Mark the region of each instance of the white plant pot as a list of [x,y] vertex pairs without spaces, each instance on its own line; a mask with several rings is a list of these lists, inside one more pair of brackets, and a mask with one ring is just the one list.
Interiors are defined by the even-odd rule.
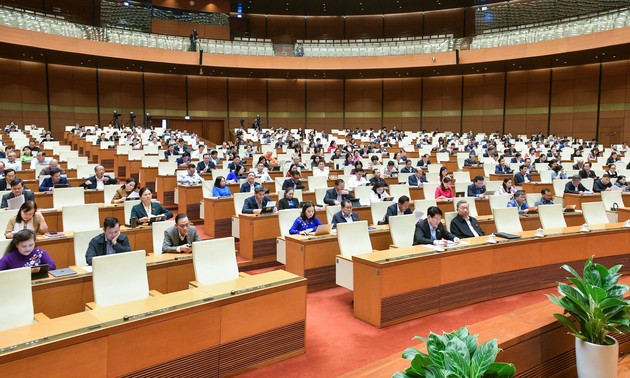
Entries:
[[613,345],[601,345],[593,344],[575,337],[576,362],[578,375],[579,378],[617,378],[617,368],[619,352],[619,345],[616,339],[609,336],[608,337],[615,341]]

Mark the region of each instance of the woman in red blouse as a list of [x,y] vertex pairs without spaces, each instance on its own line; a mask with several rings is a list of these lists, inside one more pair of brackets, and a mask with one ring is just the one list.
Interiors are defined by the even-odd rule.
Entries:
[[435,194],[435,198],[438,199],[444,199],[451,198],[451,200],[454,196],[453,189],[452,190],[451,185],[452,179],[448,176],[443,178],[441,184],[436,189]]

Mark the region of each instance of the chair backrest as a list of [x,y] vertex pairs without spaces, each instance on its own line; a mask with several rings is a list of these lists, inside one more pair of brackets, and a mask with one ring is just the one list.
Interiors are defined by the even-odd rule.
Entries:
[[[16,210],[10,210],[0,211],[0,230],[6,230],[7,225],[9,220],[13,217],[16,216],[19,210],[15,209]],[[4,232],[0,232],[0,240],[3,240],[7,238],[5,238],[5,234]],[[0,258],[1,256],[1,250],[0,252]]]
[[[292,197],[296,199],[300,202],[304,202],[303,197],[303,190],[301,189],[295,189],[294,192],[294,197]],[[280,197],[278,198],[283,198],[283,195]]]
[[320,188],[327,188],[327,178],[323,176],[310,176],[307,178],[308,184],[308,190],[311,191],[315,191],[315,189]]
[[55,188],[53,191],[53,207],[58,209],[67,206],[81,205],[85,204],[84,188],[79,187],[72,188]]
[[426,215],[427,213],[427,209],[432,206],[437,206],[437,201],[434,199],[425,199],[423,200],[414,200],[414,211],[418,211],[418,210],[422,212]]
[[551,177],[553,171],[549,170],[544,170],[539,172],[540,174],[540,182],[547,183],[551,183],[552,181]]
[[86,258],[85,258],[89,243],[94,237],[104,232],[99,228],[97,229],[78,231],[74,232],[73,235],[74,255],[75,261],[74,265],[79,266],[87,266]]
[[111,204],[111,202],[116,192],[120,187],[119,185],[105,185],[104,188],[104,203],[107,204]]
[[478,215],[478,211],[476,205],[476,201],[475,197],[463,197],[459,198],[454,199],[454,209],[457,210],[457,205],[459,201],[464,200],[468,203],[469,207],[469,215],[473,217],[477,217]]
[[490,195],[489,197],[488,195],[490,209],[493,210],[499,208],[505,208],[510,200],[510,196],[506,195]]
[[225,178],[229,175],[230,171],[229,169],[217,169],[219,168],[212,170],[212,178],[213,182],[217,177],[221,176]]
[[91,176],[95,173],[94,171],[95,167],[99,164],[81,164],[77,165],[77,177],[80,178],[86,178]]
[[327,223],[330,224],[332,223],[333,216],[340,211],[341,211],[341,205],[331,205],[326,207],[326,213]]
[[164,238],[164,231],[168,228],[175,225],[175,220],[168,220],[161,222],[156,222],[152,224],[152,233],[153,251],[155,255],[162,254],[162,246]]
[[409,176],[413,174],[414,173],[399,173],[398,176],[398,183],[407,183],[408,181]]
[[284,177],[277,177],[274,179],[275,191],[280,197],[282,197],[284,193],[283,194],[282,186],[286,178]]
[[566,183],[570,181],[569,179],[556,179],[551,183],[553,184],[554,192],[556,197],[563,197],[566,184]]
[[566,222],[564,218],[563,211],[563,206],[556,204],[552,205],[539,206],[538,210],[541,223],[543,229],[563,228],[567,227]]
[[68,157],[67,162],[67,169],[77,169],[79,165],[87,165],[88,163],[88,158],[84,156],[81,156],[77,157]]
[[0,313],[0,331],[2,331],[21,326],[27,325],[33,323],[34,308],[33,303],[31,277],[31,269],[26,267],[24,268],[11,269],[0,272],[0,301],[3,307]]
[[541,197],[541,193],[527,193],[526,196],[526,202],[531,206],[533,206],[535,202],[539,200]]
[[202,182],[202,192],[203,198],[211,198],[212,196],[212,192],[214,185],[214,181],[210,180],[205,180],[205,178]]
[[242,214],[242,210],[244,205],[245,200],[253,194],[249,193],[242,193],[238,192],[233,194],[234,198],[234,204],[235,214],[237,215]]
[[581,204],[583,215],[585,221],[588,225],[605,224],[610,222],[606,212],[606,208],[603,202],[585,202]]
[[93,271],[92,278],[93,284],[94,300],[97,305],[105,307],[150,297],[149,296],[149,286],[146,265],[145,250],[140,250],[123,253],[99,256],[94,257],[92,261]]
[[96,229],[101,227],[99,217],[99,204],[86,204],[84,205],[63,206],[62,211],[62,215],[63,229],[66,231],[70,231],[74,232],[79,231]]
[[518,209],[514,207],[506,208],[497,208],[493,209],[493,214],[495,226],[498,232],[514,233],[518,233],[523,231],[518,214]]
[[159,154],[154,156],[143,156],[141,160],[141,166],[144,167],[158,167],[160,162],[160,158]]
[[457,212],[455,211],[451,212],[445,212],[444,214],[445,218],[445,224],[447,231],[451,232],[450,231],[450,226],[453,219],[457,216]]
[[315,198],[316,202],[315,203],[320,205],[324,205],[324,199],[326,191],[331,188],[324,187],[322,188],[315,188]]
[[164,162],[160,161],[158,164],[158,175],[163,176],[170,175],[174,175],[177,168],[177,163],[175,162],[169,162],[171,161]]
[[581,180],[582,185],[588,190],[592,191],[593,190],[594,180],[593,178],[585,178]]
[[489,191],[498,191],[502,186],[502,181],[496,180],[486,180],[485,182],[486,190]]
[[196,281],[201,285],[209,285],[231,280],[236,280],[239,276],[235,246],[235,241],[233,237],[227,237],[194,242],[192,248],[193,263]]
[[354,195],[355,197],[360,199],[360,203],[364,206],[367,206],[371,204],[371,201],[370,196],[372,191],[372,187],[370,186],[359,186],[354,189]]
[[389,206],[394,203],[397,203],[397,201],[393,201],[395,202],[375,202],[371,204],[371,209],[370,207],[372,219],[373,224],[378,224],[378,222],[384,220],[385,215],[387,211],[388,206]]
[[610,210],[615,204],[619,207],[624,207],[624,203],[622,197],[622,191],[602,191],[601,194],[601,198],[606,210]]
[[289,234],[289,231],[295,220],[299,217],[301,213],[301,209],[297,208],[295,209],[286,209],[278,211],[278,217],[280,232],[280,236],[285,236]]
[[360,222],[342,223],[337,224],[337,236],[340,252],[344,257],[351,257],[358,254],[362,254],[372,252],[372,247],[368,229],[368,221],[358,221]]
[[393,184],[389,186],[389,194],[397,201],[401,196],[405,195],[411,199],[409,186],[405,184]]
[[468,171],[456,171],[452,173],[454,178],[456,182],[463,182],[467,184],[468,185],[471,183],[470,174]]
[[398,247],[409,247],[413,245],[414,231],[415,233],[416,218],[414,214],[405,215],[390,217],[389,221],[390,233],[392,240],[393,244]]
[[134,206],[142,201],[138,199],[139,200],[133,200],[125,201],[124,204],[124,217],[125,217],[124,221],[127,225],[128,224],[130,223],[131,213],[133,206]]
[[433,182],[428,182],[430,183],[425,183],[423,184],[424,198],[428,200],[429,199],[435,199],[435,193],[437,188],[440,184],[441,183]]

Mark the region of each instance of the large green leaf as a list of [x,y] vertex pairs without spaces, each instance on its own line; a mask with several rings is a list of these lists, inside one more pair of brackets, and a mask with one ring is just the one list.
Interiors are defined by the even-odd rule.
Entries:
[[403,351],[402,357],[405,359],[409,360],[413,360],[416,355],[420,354],[422,353],[415,348],[408,348]]
[[447,343],[446,347],[446,351],[453,351],[460,354],[464,360],[467,366],[469,365],[471,356],[470,356],[468,347],[465,342],[458,338],[453,338]]
[[509,378],[513,377],[516,373],[516,369],[513,364],[507,363],[495,362],[490,365],[483,376],[485,378]]
[[403,372],[398,371],[391,377],[394,378],[421,378],[421,376],[419,375],[416,376],[407,374]]
[[570,330],[573,334],[579,333],[579,330],[576,328],[574,322],[569,319],[563,315],[561,314],[554,314],[554,317],[564,326]]
[[424,373],[426,367],[431,365],[432,362],[431,359],[420,354],[419,354],[415,356],[415,357],[411,362],[411,367],[417,372],[421,374]]
[[472,357],[471,366],[471,371],[477,375],[482,376],[488,368],[495,360],[496,356],[499,351],[496,338],[486,342],[479,346],[476,352]]
[[[454,373],[458,377],[470,377],[470,366],[469,361],[466,361],[462,355],[458,351],[454,350],[449,350],[444,353],[444,358],[445,368],[450,371]],[[466,351],[467,354],[467,348]]]

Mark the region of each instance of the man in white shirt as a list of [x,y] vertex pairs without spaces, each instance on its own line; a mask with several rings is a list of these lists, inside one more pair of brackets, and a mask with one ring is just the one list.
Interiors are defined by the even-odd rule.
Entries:
[[191,158],[194,160],[200,160],[202,159],[205,152],[205,146],[202,144],[200,144],[197,149],[197,150],[192,152],[191,154]]
[[200,185],[203,181],[201,177],[197,173],[195,164],[190,163],[187,167],[187,171],[180,174],[177,181],[179,185],[184,185],[188,186],[193,185]]
[[49,166],[50,164],[51,159],[47,158],[46,155],[45,151],[42,150],[37,152],[35,159],[32,159],[30,167],[31,170],[33,170],[38,166]]
[[273,180],[265,169],[264,165],[262,163],[258,163],[260,164],[257,164],[256,169],[254,172],[256,176],[256,177],[260,178],[261,182],[272,182]]
[[357,168],[355,171],[355,176],[352,176],[349,181],[349,190],[355,191],[354,190],[356,187],[365,186],[367,185],[367,181],[364,176],[363,178],[364,170],[361,168]]
[[317,176],[328,177],[328,170],[326,170],[324,162],[319,162],[318,166],[317,168],[313,170],[313,176]]
[[7,157],[8,161],[5,164],[5,168],[8,169],[13,169],[16,171],[21,171],[22,169],[22,165],[21,161],[17,159],[16,154],[15,152],[10,152]]

